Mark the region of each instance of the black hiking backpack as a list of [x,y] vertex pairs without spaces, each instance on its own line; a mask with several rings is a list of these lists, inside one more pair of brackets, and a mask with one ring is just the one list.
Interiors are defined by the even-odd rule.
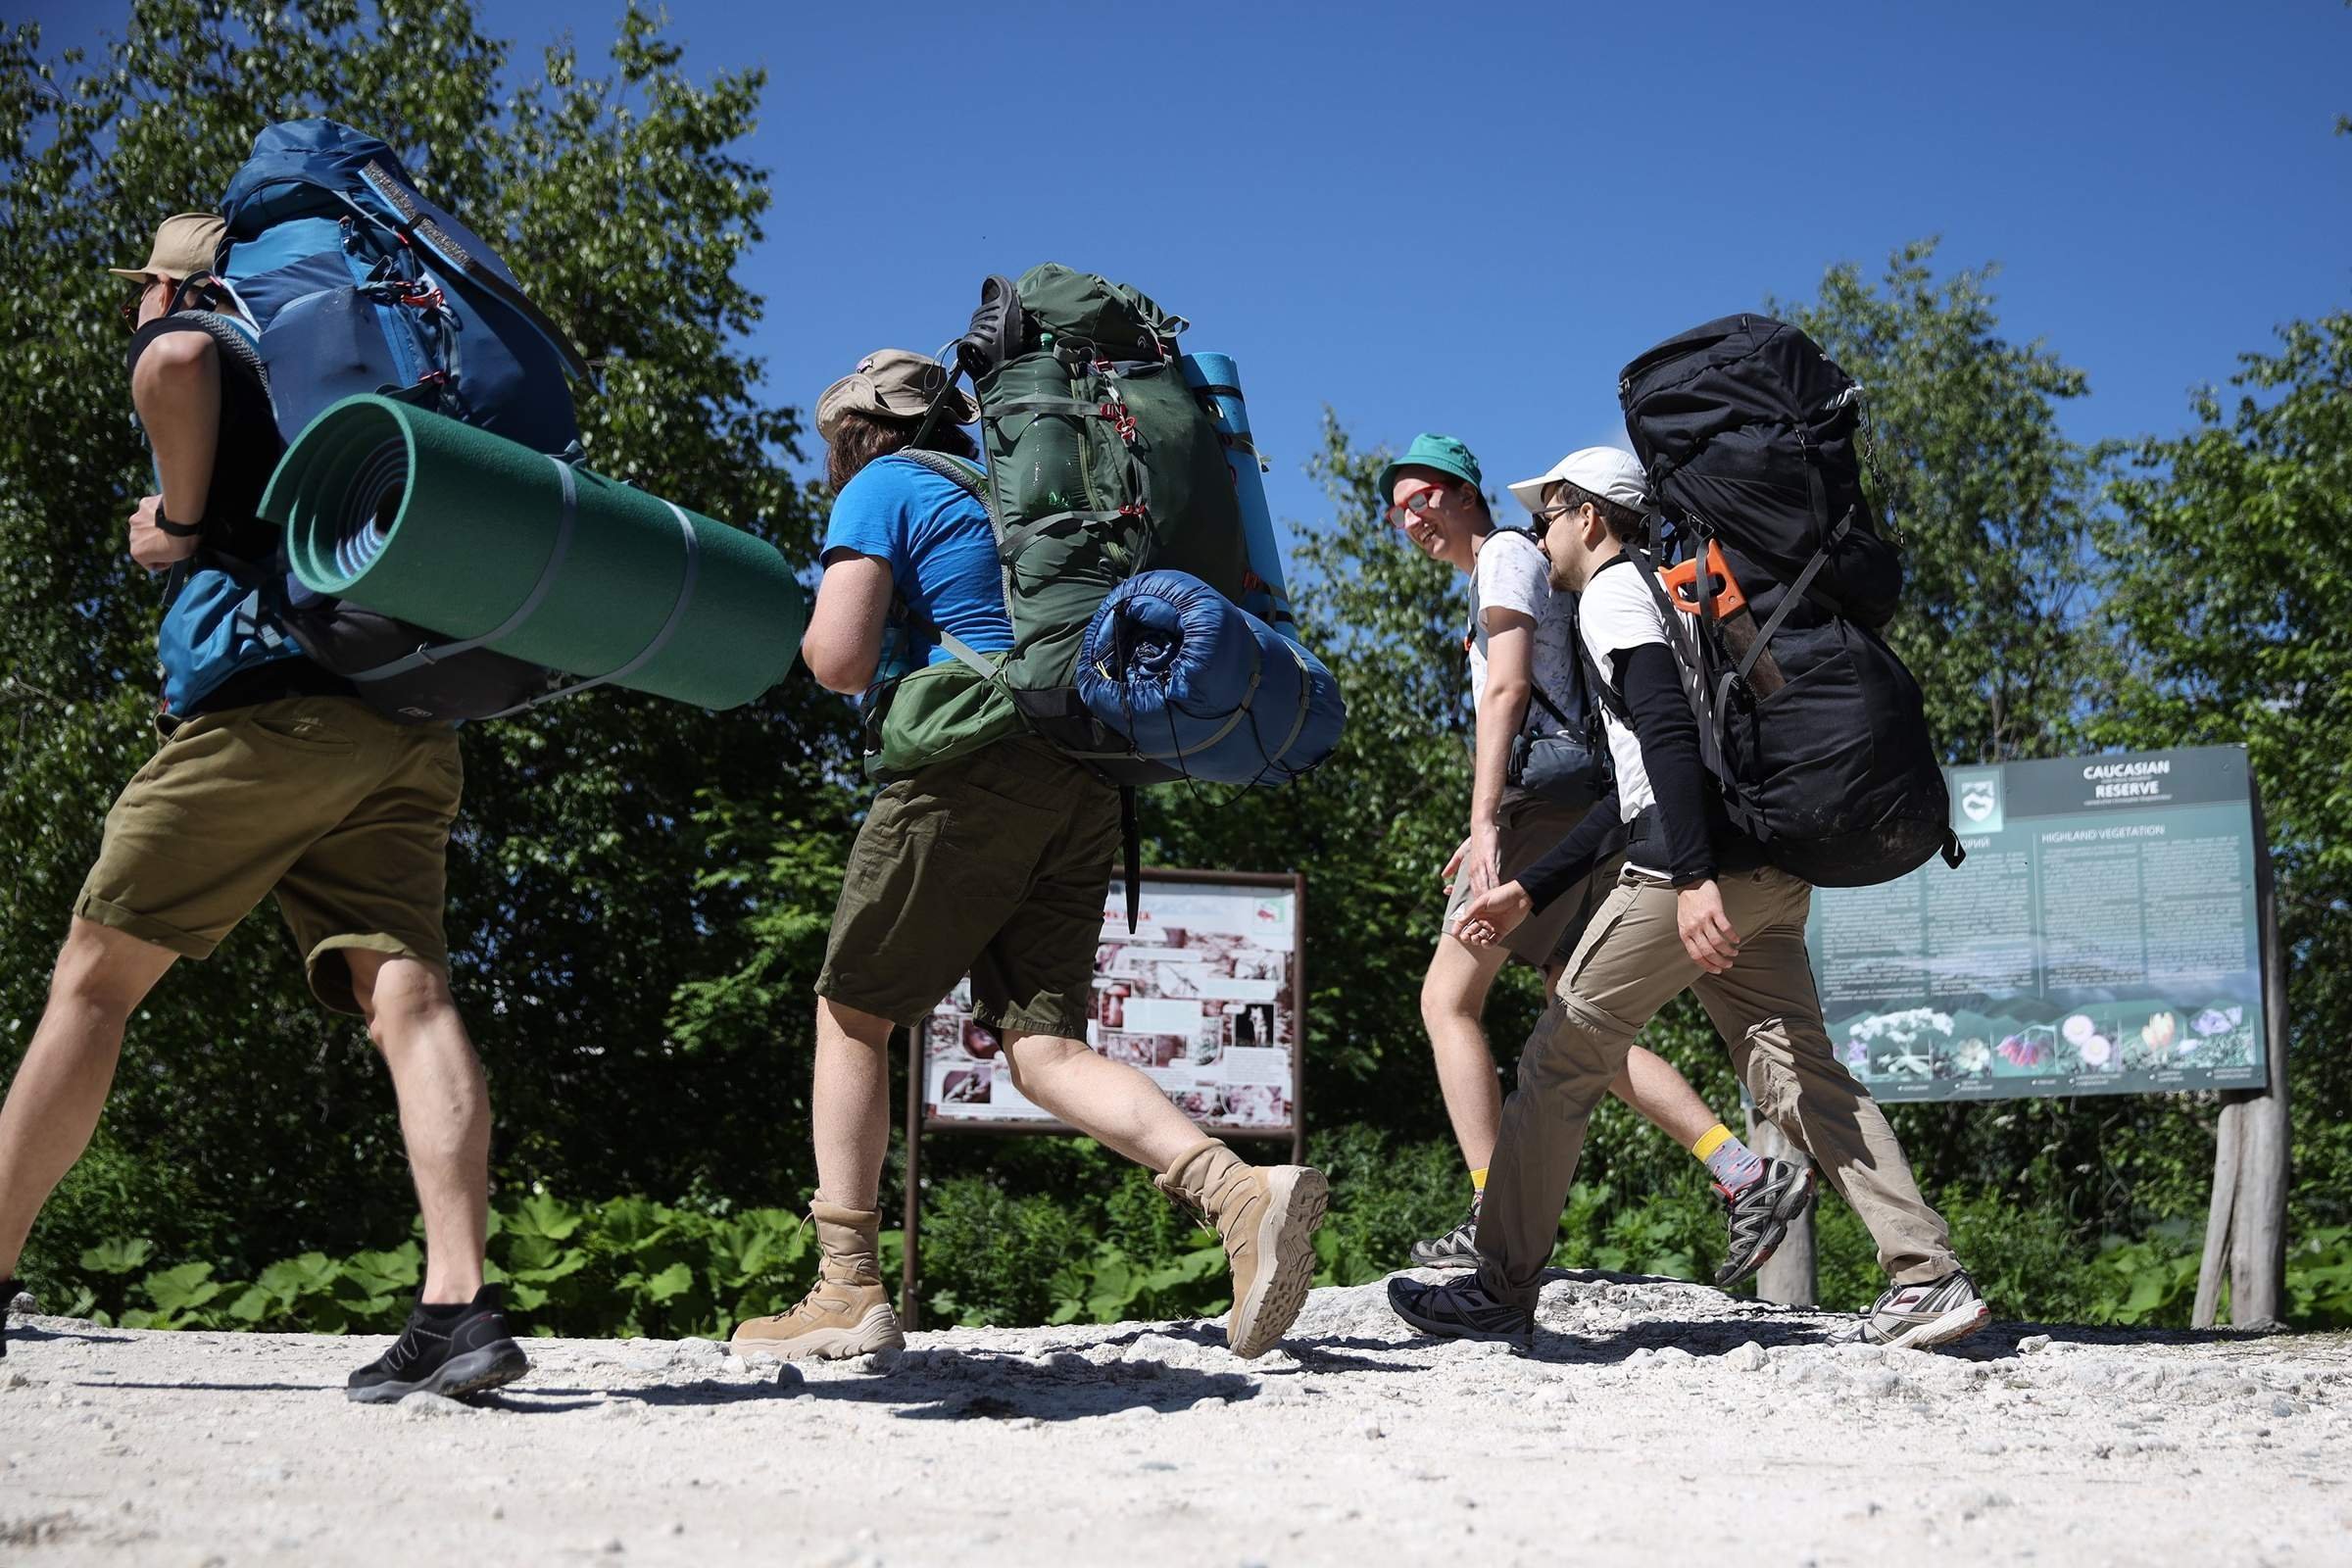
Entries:
[[[1701,749],[1733,823],[1758,841],[1773,863],[1818,886],[1867,886],[1898,878],[1940,851],[1953,866],[1963,858],[1949,827],[1948,796],[1915,679],[1880,635],[1898,606],[1903,576],[1896,548],[1883,534],[1862,486],[1862,388],[1799,329],[1758,315],[1717,319],[1661,343],[1624,368],[1619,390],[1629,434],[1658,503],[1646,548],[1634,551],[1657,599],[1700,721]],[[1729,577],[1702,568],[1714,547]]]

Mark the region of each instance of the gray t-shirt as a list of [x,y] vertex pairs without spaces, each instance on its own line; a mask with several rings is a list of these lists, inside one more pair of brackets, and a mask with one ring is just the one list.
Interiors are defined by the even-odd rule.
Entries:
[[[1535,620],[1531,674],[1536,684],[1560,708],[1569,712],[1580,689],[1576,670],[1577,596],[1551,590],[1549,562],[1540,543],[1524,531],[1498,530],[1485,539],[1475,558],[1471,593],[1470,684],[1474,706],[1483,700],[1488,664],[1481,617],[1487,609],[1511,609]],[[1525,725],[1541,731],[1557,731],[1561,721],[1531,696]]]

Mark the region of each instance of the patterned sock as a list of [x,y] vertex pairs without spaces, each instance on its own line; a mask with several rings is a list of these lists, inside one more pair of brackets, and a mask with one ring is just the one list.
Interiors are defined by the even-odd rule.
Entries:
[[1691,1147],[1691,1153],[1701,1160],[1727,1196],[1736,1197],[1760,1177],[1764,1169],[1763,1161],[1720,1121],[1702,1135]]
[[1489,1173],[1489,1167],[1480,1167],[1470,1171],[1469,1173],[1474,1192],[1474,1199],[1483,1197]]

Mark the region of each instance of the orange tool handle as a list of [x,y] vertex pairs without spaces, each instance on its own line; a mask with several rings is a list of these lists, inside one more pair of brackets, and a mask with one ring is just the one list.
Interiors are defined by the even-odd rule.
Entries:
[[[1704,560],[1711,579],[1712,601],[1716,618],[1723,619],[1741,611],[1746,605],[1744,594],[1732,573],[1717,542],[1709,539]],[[1696,616],[1700,608],[1697,590],[1698,562],[1692,559],[1667,568],[1660,574],[1661,581],[1679,610]]]

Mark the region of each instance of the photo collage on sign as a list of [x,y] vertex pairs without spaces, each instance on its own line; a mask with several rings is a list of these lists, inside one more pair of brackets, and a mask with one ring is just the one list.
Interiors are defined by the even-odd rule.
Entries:
[[[1211,1130],[1276,1132],[1292,1127],[1298,1023],[1294,1003],[1298,902],[1292,888],[1147,880],[1136,932],[1127,931],[1124,885],[1112,884],[1096,960],[1087,1030],[1088,1044],[1102,1054],[1144,1071],[1189,1117]],[[974,1018],[968,978],[935,1011],[925,1026],[925,1109],[931,1120],[1011,1124],[1052,1122],[1051,1116],[1015,1089],[996,1033]]]

